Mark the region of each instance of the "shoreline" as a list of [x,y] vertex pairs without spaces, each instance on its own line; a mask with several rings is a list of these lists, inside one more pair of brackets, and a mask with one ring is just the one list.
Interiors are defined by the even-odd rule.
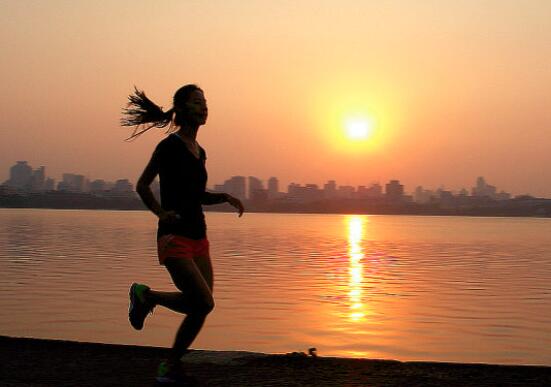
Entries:
[[[551,219],[551,215],[531,215],[491,214],[432,213],[382,212],[371,212],[353,211],[349,212],[345,211],[339,212],[307,211],[279,211],[257,210],[251,210],[244,212],[247,214],[265,214],[288,215],[356,215],[379,216],[400,216],[423,217],[443,217],[458,218],[462,217],[469,218],[495,218],[502,219],[506,218],[517,219]],[[48,207],[12,207],[0,206],[0,209],[7,209],[22,210],[20,209],[75,211],[104,211],[111,212],[118,211],[125,212],[151,212],[147,209],[141,208],[92,208]],[[232,214],[236,211],[232,209],[216,209],[204,208],[204,213],[228,213]]]
[[[279,386],[499,386],[536,386],[551,385],[551,367],[547,366],[456,363],[383,360],[328,357],[313,357],[301,353],[271,354],[237,351],[216,351],[194,350],[182,360],[191,373],[205,386],[242,386],[246,387]],[[170,349],[158,347],[92,343],[58,340],[0,336],[0,385],[17,387],[30,386],[153,386],[156,368],[160,360],[167,357]]]

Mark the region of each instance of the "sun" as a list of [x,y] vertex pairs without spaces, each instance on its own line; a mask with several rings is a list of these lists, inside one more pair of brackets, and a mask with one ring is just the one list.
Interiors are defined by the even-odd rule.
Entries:
[[367,140],[371,136],[373,129],[373,124],[372,120],[366,117],[353,117],[347,119],[344,124],[346,135],[348,139],[357,141],[362,140]]

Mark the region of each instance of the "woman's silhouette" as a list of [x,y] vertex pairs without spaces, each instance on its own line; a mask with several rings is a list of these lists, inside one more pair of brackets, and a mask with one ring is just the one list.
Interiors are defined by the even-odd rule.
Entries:
[[[238,209],[240,217],[244,210],[240,200],[226,193],[206,193],[207,172],[205,166],[206,152],[196,141],[198,128],[206,122],[208,111],[203,91],[196,85],[191,84],[179,88],[173,98],[173,108],[165,112],[142,92],[136,89],[134,94],[130,95],[128,108],[124,109],[122,125],[135,127],[132,139],[153,127],[162,128],[168,126],[171,133],[157,145],[137,184],[137,192],[147,207],[159,218],[157,238],[159,263],[167,268],[178,292],[161,292],[150,289],[147,285],[134,283],[130,288],[129,321],[135,329],[142,330],[145,319],[155,306],[161,305],[186,315],[176,335],[170,358],[160,364],[157,377],[158,382],[172,382],[183,377],[180,359],[187,351],[201,329],[207,316],[214,309],[213,288],[213,275],[202,205],[227,202]],[[149,186],[159,174],[161,203],[157,201]]]

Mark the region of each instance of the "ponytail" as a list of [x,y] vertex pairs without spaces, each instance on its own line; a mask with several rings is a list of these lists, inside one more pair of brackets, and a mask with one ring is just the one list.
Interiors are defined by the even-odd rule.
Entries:
[[135,87],[134,94],[129,95],[128,107],[123,109],[123,113],[124,117],[121,120],[121,126],[135,126],[134,130],[131,136],[126,140],[132,140],[153,127],[159,128],[163,128],[171,124],[174,111],[173,109],[164,112],[161,107],[154,103],[146,96],[144,92],[139,90]]

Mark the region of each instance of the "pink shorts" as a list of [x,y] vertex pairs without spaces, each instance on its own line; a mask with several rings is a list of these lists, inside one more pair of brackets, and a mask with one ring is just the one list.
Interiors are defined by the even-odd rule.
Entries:
[[209,258],[209,243],[207,238],[196,240],[177,235],[169,234],[160,237],[157,242],[159,263],[163,265],[167,257],[181,258],[186,259],[192,259],[198,257]]

